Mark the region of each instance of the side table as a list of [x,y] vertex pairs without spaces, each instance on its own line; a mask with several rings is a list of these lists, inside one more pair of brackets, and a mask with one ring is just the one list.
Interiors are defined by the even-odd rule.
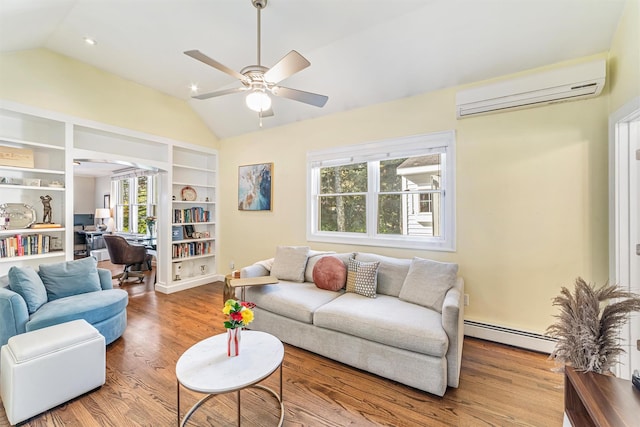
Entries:
[[236,287],[241,287],[241,300],[245,302],[245,287],[250,286],[261,286],[269,284],[273,284],[278,283],[277,277],[273,276],[260,276],[256,277],[252,277],[235,279],[231,279],[229,283],[234,292]]
[[[278,427],[282,426],[285,412],[282,396],[282,364],[284,356],[284,347],[281,341],[269,334],[257,331],[242,330],[241,353],[235,357],[228,357],[226,349],[227,338],[226,333],[213,336],[197,343],[187,350],[179,359],[176,365],[177,389],[177,414],[178,426],[184,426],[193,413],[204,403],[212,397],[218,394],[237,392],[237,425],[241,424],[241,409],[240,390],[247,388],[258,388],[273,394],[280,406],[280,416]],[[196,392],[207,394],[187,412],[181,421],[180,414],[180,392],[181,386]],[[258,384],[275,372],[280,367],[280,389],[279,394],[265,386]]]
[[231,287],[230,283],[234,278],[232,274],[227,274],[225,277],[225,281],[223,291],[223,297],[222,306],[229,299],[235,299],[235,289]]

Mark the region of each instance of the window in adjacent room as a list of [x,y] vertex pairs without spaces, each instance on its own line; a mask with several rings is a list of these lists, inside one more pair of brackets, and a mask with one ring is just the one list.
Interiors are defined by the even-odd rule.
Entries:
[[454,195],[455,136],[453,132],[442,132],[387,141],[376,142],[312,152],[308,153],[308,192],[309,196],[308,223],[308,240],[315,241],[442,250],[455,250]]
[[157,195],[157,176],[148,174],[117,176],[112,178],[112,192],[116,195],[115,218],[117,230],[119,231],[143,234],[148,234],[146,222],[147,217],[155,216]]

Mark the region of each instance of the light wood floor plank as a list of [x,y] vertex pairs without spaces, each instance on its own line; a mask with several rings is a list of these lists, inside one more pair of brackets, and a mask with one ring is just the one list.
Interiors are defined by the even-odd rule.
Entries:
[[[552,371],[554,365],[545,355],[465,337],[460,385],[459,389],[451,389],[441,398],[353,368],[292,346],[285,345],[284,375],[285,426],[558,426],[562,425],[563,397],[563,376]],[[196,342],[212,335],[224,332],[222,309],[222,283],[215,283],[169,295],[153,292],[152,275],[147,275],[143,283],[123,285],[129,293],[128,326],[123,336],[107,347],[107,383],[100,388],[26,421],[23,425],[32,427],[47,426],[176,426],[176,389],[175,364],[182,353]],[[248,426],[271,426],[276,423],[279,411],[272,396],[261,390],[242,391],[243,423]],[[190,426],[234,426],[236,421],[236,398],[234,393],[213,398],[194,414]],[[182,389],[181,414],[202,396]],[[264,384],[278,390],[277,373]],[[0,427],[9,426],[3,407],[0,411]],[[109,263],[102,262],[101,267],[112,268]]]

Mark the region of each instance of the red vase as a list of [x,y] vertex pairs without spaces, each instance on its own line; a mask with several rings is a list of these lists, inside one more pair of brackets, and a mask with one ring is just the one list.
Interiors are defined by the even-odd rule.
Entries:
[[235,328],[231,329],[227,329],[227,351],[228,357],[234,357],[239,355],[240,346],[241,338],[241,332],[242,328]]

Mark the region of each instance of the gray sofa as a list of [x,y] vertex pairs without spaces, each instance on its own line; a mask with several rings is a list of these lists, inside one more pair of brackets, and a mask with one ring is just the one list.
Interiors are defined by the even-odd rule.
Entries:
[[[442,397],[448,387],[458,387],[463,343],[463,304],[464,284],[462,278],[457,276],[457,265],[425,260],[392,258],[369,253],[355,253],[339,254],[309,251],[300,272],[300,260],[293,261],[294,255],[277,252],[275,258],[258,262],[241,270],[241,278],[271,275],[279,278],[278,283],[262,286],[249,286],[245,288],[245,299],[256,304],[255,318],[248,328],[271,333],[284,342]],[[376,297],[368,297],[352,291],[321,289],[313,283],[314,267],[325,256],[337,257],[350,270],[349,257],[363,264],[378,262]],[[449,285],[440,286],[441,298],[430,299],[437,291],[433,278],[440,273],[428,274],[434,266],[436,270],[443,266],[448,269]],[[283,270],[278,256],[290,265]],[[435,309],[426,307],[430,301],[437,301]],[[299,270],[292,275],[285,270]]]
[[123,334],[127,324],[128,293],[120,289],[113,289],[112,279],[110,270],[97,268],[95,258],[85,258],[81,260],[40,265],[39,273],[30,267],[12,267],[7,276],[0,277],[0,346],[5,345],[11,336],[82,318],[95,327],[105,338],[106,345],[111,343]]

